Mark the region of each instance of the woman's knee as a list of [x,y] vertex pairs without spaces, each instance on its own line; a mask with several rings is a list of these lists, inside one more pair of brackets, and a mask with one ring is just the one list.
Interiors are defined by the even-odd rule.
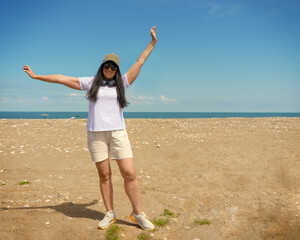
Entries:
[[101,182],[105,182],[110,180],[111,178],[111,171],[102,171],[100,172],[98,171],[99,178]]
[[97,166],[98,174],[101,182],[105,181],[104,182],[109,180],[111,179],[111,175],[112,175],[110,166],[109,162],[103,162],[105,161],[97,163],[96,164],[96,168]]
[[117,160],[118,165],[121,173],[124,180],[125,181],[132,181],[136,180],[136,176],[135,171],[134,162],[133,158],[127,158],[129,159],[125,159]]
[[124,181],[132,181],[136,180],[136,175],[134,171],[126,171],[123,173],[123,177]]

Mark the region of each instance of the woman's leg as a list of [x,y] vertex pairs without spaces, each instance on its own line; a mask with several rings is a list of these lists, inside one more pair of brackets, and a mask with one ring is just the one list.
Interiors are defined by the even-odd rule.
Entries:
[[134,162],[133,158],[128,158],[126,159],[121,159],[117,160],[117,163],[124,180],[124,183],[125,191],[132,205],[134,213],[136,214],[140,214],[142,213],[141,208],[141,203],[139,190],[138,183],[135,172]]
[[100,188],[105,207],[107,212],[111,210],[113,210],[113,190],[111,178],[111,170],[109,158],[105,160],[100,162],[97,162],[95,163],[97,168],[100,181]]

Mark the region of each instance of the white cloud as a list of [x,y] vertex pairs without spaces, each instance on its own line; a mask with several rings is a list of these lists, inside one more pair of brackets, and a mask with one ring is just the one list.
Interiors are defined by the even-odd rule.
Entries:
[[69,96],[84,96],[84,94],[71,93]]
[[151,97],[142,96],[138,96],[138,99],[143,100],[153,100],[153,98]]
[[8,102],[8,98],[6,97],[0,97],[0,102],[3,103],[7,103]]
[[209,8],[208,13],[213,16],[218,17],[224,17],[238,14],[242,11],[245,6],[245,4],[243,3],[230,3],[222,1],[221,3],[217,1],[208,1],[207,3],[206,1],[206,6],[210,7]]
[[178,102],[174,99],[169,99],[162,95],[160,95],[161,102],[162,101],[165,103],[174,102],[174,103]]
[[49,98],[47,97],[42,97],[42,100],[49,100]]
[[154,100],[154,98],[153,97],[141,96],[137,96],[137,97],[131,94],[128,96],[132,99],[145,100]]
[[165,97],[166,96],[160,95],[159,99],[157,96],[156,98],[148,96],[135,96],[132,94],[130,94],[129,97],[130,98],[129,101],[134,103],[135,104],[142,105],[157,104],[161,102],[161,101],[165,103],[175,103],[178,102],[174,99],[170,99]]
[[207,12],[210,14],[214,14],[220,11],[222,7],[221,5],[217,3],[212,3],[210,2],[206,4],[210,7],[210,10]]

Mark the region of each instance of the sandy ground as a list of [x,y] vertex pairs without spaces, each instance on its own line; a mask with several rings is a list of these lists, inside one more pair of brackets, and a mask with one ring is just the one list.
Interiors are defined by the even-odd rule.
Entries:
[[[151,234],[153,239],[181,240],[192,239],[300,239],[300,118],[228,118],[226,119],[132,119],[126,120],[128,134],[131,141],[142,198],[143,209],[150,219],[160,218],[165,208],[178,215],[171,222]],[[0,239],[105,239],[105,231],[97,229],[98,221],[103,218],[105,210],[100,193],[98,176],[94,165],[91,161],[86,142],[86,120],[61,119],[57,120],[11,120],[1,119],[0,124],[0,179],[1,183],[0,196]],[[112,160],[114,192],[114,203],[117,216],[117,223],[121,229],[121,239],[138,239],[137,236],[145,231],[130,223],[129,217],[131,207],[123,187],[123,181],[116,163]],[[194,220],[207,219],[211,225],[195,225]],[[29,181],[30,184],[18,185],[23,181]]]

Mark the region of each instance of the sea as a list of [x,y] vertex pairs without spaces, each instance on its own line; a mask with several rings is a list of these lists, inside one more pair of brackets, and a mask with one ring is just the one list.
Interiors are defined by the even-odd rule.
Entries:
[[[187,118],[254,118],[277,117],[287,117],[289,118],[300,117],[300,112],[124,112],[125,119],[134,119],[138,118],[147,119],[165,119],[180,118],[178,119]],[[32,112],[28,112],[4,111],[0,111],[0,119],[87,119],[88,115],[88,112]]]

